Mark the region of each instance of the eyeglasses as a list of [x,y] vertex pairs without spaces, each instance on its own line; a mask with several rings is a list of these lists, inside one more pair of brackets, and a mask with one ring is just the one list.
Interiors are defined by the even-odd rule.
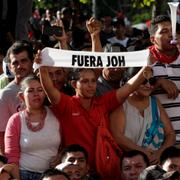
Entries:
[[151,79],[146,79],[142,84],[144,85],[148,83],[152,86],[154,86],[156,83],[156,78],[154,77],[149,78]]

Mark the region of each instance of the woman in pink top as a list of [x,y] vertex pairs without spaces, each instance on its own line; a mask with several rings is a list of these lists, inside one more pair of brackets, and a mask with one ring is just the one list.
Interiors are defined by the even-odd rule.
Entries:
[[60,128],[58,121],[49,108],[43,105],[45,97],[45,94],[40,83],[38,78],[34,76],[30,76],[25,78],[21,84],[21,91],[18,95],[25,106],[24,110],[21,111],[12,115],[8,122],[7,127],[5,133],[5,152],[8,159],[9,163],[16,163],[19,167],[20,172],[21,180],[29,180],[27,179],[39,180],[41,173],[50,167],[53,157],[57,155],[61,143]]

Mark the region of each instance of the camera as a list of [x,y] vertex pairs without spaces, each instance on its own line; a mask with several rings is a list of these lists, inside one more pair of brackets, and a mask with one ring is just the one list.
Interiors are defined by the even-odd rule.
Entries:
[[62,36],[62,27],[58,26],[45,26],[43,32],[44,35],[53,36],[54,35],[58,36]]

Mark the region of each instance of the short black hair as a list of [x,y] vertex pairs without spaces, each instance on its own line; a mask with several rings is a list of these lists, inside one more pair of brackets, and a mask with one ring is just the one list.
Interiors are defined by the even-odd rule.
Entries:
[[171,147],[166,148],[162,153],[160,157],[160,164],[162,165],[167,159],[171,158],[180,157],[180,149],[174,146],[169,146]]
[[25,40],[20,40],[22,41],[17,41],[12,44],[12,45],[8,50],[6,55],[6,59],[5,57],[7,63],[8,63],[12,62],[10,60],[10,54],[18,54],[22,52],[22,51],[26,51],[28,54],[28,56],[31,61],[32,62],[33,62],[34,56],[33,51],[33,47],[31,43],[30,42]]
[[88,153],[86,149],[82,146],[78,144],[72,144],[67,146],[61,151],[60,155],[60,159],[62,163],[62,159],[66,156],[67,153],[76,152],[82,152],[83,153],[85,157],[87,162],[88,162]]
[[45,178],[55,176],[57,175],[61,175],[65,176],[68,180],[70,180],[70,177],[64,172],[57,169],[51,168],[52,169],[47,169],[42,175],[40,179],[41,180],[43,180]]
[[169,16],[167,15],[158,15],[160,16],[156,16],[153,20],[152,18],[151,24],[149,30],[149,32],[150,36],[155,34],[155,33],[157,30],[158,24],[164,22],[171,22],[171,20]]
[[141,151],[135,150],[130,150],[132,151],[128,151],[124,152],[120,160],[120,167],[122,170],[122,164],[124,159],[127,158],[131,158],[138,155],[142,156],[144,161],[145,162],[147,167],[148,167],[150,163],[148,158],[146,154]]
[[80,78],[80,74],[83,70],[84,71],[90,70],[94,72],[94,69],[88,68],[90,69],[84,68],[75,68],[77,69],[73,69],[75,70],[71,72],[70,75],[69,79],[71,80],[78,81]]
[[142,67],[131,67],[127,68],[127,69],[123,75],[122,82],[123,85],[130,79],[138,73]]
[[1,155],[0,156],[0,162],[4,163],[2,164],[7,164],[8,160],[5,156]]
[[159,165],[152,165],[148,167],[143,170],[140,174],[138,180],[166,180],[164,179],[173,180],[178,179],[180,176],[179,177],[179,172],[177,171],[173,171],[167,172],[162,169]]
[[112,21],[113,28],[114,26],[115,28],[120,25],[124,27],[126,26],[125,23],[124,19],[119,18],[121,19],[117,18],[113,18]]

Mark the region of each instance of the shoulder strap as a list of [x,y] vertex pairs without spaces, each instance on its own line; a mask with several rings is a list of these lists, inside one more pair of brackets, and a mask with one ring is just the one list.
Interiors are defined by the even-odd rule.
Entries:
[[151,96],[151,103],[152,117],[153,121],[157,121],[158,120],[158,116],[157,105],[157,100],[155,96]]

